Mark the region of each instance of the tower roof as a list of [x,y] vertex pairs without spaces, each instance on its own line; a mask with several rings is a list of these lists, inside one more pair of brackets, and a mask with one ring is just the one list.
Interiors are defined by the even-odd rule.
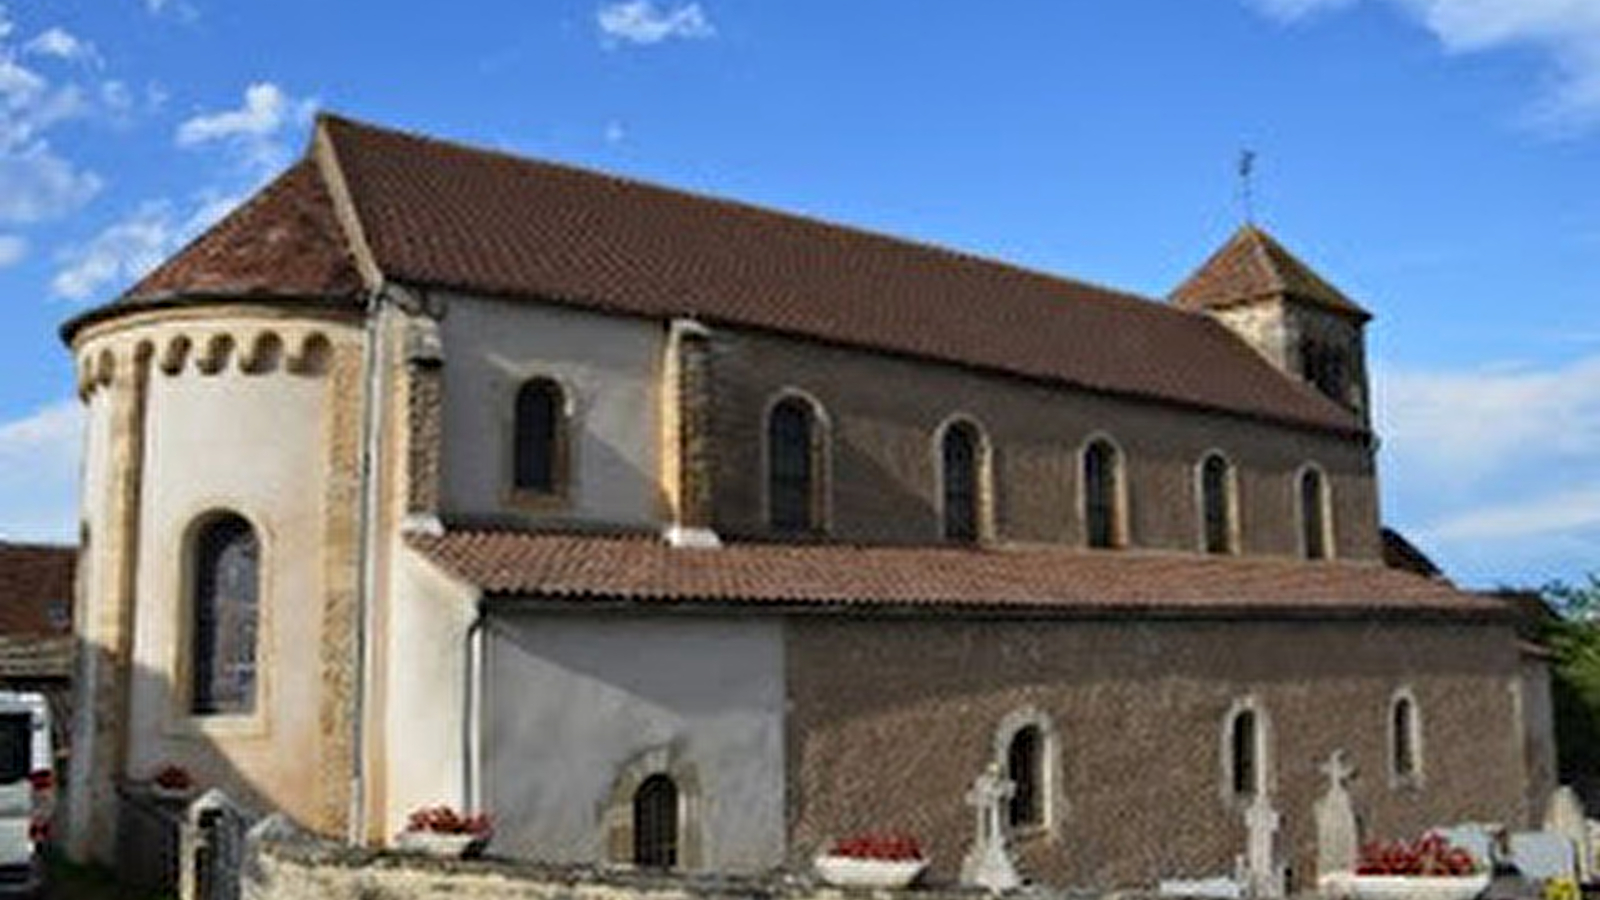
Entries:
[[1286,297],[1323,308],[1332,312],[1364,321],[1371,318],[1371,314],[1342,293],[1258,226],[1247,223],[1220,249],[1171,294],[1174,305],[1193,310],[1219,309],[1270,297]]

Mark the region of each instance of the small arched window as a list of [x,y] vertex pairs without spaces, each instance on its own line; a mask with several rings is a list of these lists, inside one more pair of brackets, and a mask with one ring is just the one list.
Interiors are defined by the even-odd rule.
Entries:
[[513,487],[518,491],[536,494],[555,495],[562,491],[566,459],[565,398],[560,386],[550,379],[536,378],[523,384],[517,394],[515,403]]
[[1412,781],[1419,776],[1421,767],[1420,752],[1420,724],[1414,699],[1407,693],[1402,692],[1395,697],[1391,705],[1390,737],[1391,741],[1391,772],[1395,779],[1401,782]]
[[1235,713],[1230,721],[1228,738],[1229,750],[1229,788],[1235,798],[1249,798],[1255,796],[1260,787],[1261,761],[1259,757],[1260,743],[1256,713],[1251,709],[1244,709]]
[[1089,444],[1083,455],[1083,485],[1086,534],[1088,545],[1094,548],[1115,548],[1121,544],[1122,514],[1120,498],[1121,460],[1119,451],[1109,440],[1097,439]]
[[1012,828],[1038,827],[1045,824],[1044,806],[1045,792],[1043,735],[1037,725],[1028,725],[1016,731],[1007,748],[1007,776],[1014,786],[1014,792],[1010,800],[1008,820]]
[[260,546],[253,527],[243,518],[230,512],[209,517],[194,533],[190,550],[192,615],[191,640],[191,710],[195,715],[248,714],[254,710],[257,681],[256,663],[260,581]]
[[768,417],[768,480],[769,525],[776,531],[793,533],[818,531],[822,528],[820,481],[822,467],[820,423],[813,405],[800,397],[789,397],[774,405]]
[[946,427],[941,444],[943,516],[943,532],[946,540],[961,543],[972,543],[979,539],[982,496],[982,441],[977,428],[969,422],[959,421]]
[[1298,488],[1298,499],[1303,553],[1306,559],[1319,560],[1329,558],[1328,538],[1327,491],[1324,477],[1320,471],[1314,468],[1307,468],[1300,476]]
[[633,859],[636,866],[655,868],[672,868],[678,864],[678,820],[679,792],[673,780],[665,774],[655,774],[645,779],[636,792],[633,804],[634,836]]
[[1233,474],[1231,465],[1220,454],[1212,453],[1205,458],[1199,472],[1200,483],[1199,488],[1203,521],[1203,542],[1205,553],[1224,554],[1235,552],[1235,530],[1233,515]]

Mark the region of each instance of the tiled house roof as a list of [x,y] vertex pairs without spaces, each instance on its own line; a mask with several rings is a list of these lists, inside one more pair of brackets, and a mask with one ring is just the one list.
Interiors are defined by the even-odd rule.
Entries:
[[333,298],[357,296],[362,286],[323,180],[314,162],[306,158],[294,164],[266,187],[128,290],[123,300],[159,299],[174,295],[217,295],[235,298]]
[[411,545],[447,571],[489,594],[549,600],[728,603],[764,607],[909,607],[951,611],[991,609],[1060,614],[1131,612],[1346,615],[1403,614],[1509,618],[1512,612],[1499,600],[1460,591],[1447,583],[1371,563],[1307,562],[1285,559],[1098,551],[1050,547],[991,549],[825,545],[736,544],[713,550],[675,549],[653,539],[465,530],[437,536],[412,536]]
[[1283,296],[1318,306],[1343,315],[1366,321],[1371,315],[1326,281],[1259,227],[1246,224],[1171,295],[1173,303],[1187,309],[1200,310],[1226,307],[1266,297]]
[[[1352,434],[1366,430],[1353,414],[1275,370],[1219,322],[1170,305],[939,248],[586,171],[450,144],[325,115],[317,125],[328,152],[313,155],[129,292],[126,299],[175,294],[353,294],[358,284],[346,247],[370,247],[372,267],[390,281],[564,304],[649,318],[697,317],[706,322],[757,329]],[[335,215],[329,183],[346,185],[355,226]]]
[[60,635],[69,633],[77,553],[74,547],[0,543],[0,635],[11,637],[21,636]]

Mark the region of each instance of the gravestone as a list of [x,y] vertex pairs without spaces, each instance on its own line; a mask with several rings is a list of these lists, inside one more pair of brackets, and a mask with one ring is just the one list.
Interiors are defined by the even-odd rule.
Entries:
[[1009,855],[1006,844],[1004,813],[1008,802],[1015,793],[1015,784],[1003,776],[998,763],[990,763],[975,781],[965,800],[975,811],[975,840],[962,865],[961,880],[964,885],[981,887],[996,892],[1011,890],[1021,885],[1021,879]]
[[1568,786],[1561,786],[1551,795],[1544,818],[1544,831],[1564,836],[1572,843],[1575,855],[1576,873],[1580,882],[1590,881],[1594,873],[1593,847],[1590,840],[1589,825],[1581,802],[1574,791]]
[[1566,836],[1546,831],[1536,832],[1517,832],[1510,835],[1510,860],[1526,878],[1542,881],[1555,878],[1576,878],[1575,847]]
[[1358,825],[1351,798],[1346,785],[1356,770],[1346,762],[1344,750],[1335,750],[1320,770],[1327,775],[1328,781],[1325,794],[1313,805],[1317,840],[1317,867],[1316,874],[1319,879],[1331,874],[1354,871],[1358,862],[1359,844]]
[[1245,811],[1247,839],[1243,873],[1248,895],[1254,898],[1278,898],[1284,895],[1285,872],[1276,852],[1277,835],[1281,825],[1281,816],[1273,807],[1265,792],[1257,792]]
[[212,789],[193,802],[186,813],[180,849],[179,893],[183,900],[239,900],[242,869],[245,856],[245,836],[254,819],[220,790]]

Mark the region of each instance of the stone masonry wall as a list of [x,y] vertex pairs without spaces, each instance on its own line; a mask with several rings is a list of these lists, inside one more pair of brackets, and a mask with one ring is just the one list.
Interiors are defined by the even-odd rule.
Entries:
[[720,329],[714,332],[716,529],[726,537],[764,537],[764,414],[774,396],[794,388],[816,398],[827,414],[831,433],[831,538],[849,541],[910,543],[939,541],[935,436],[940,425],[959,412],[982,424],[993,447],[996,535],[999,540],[1084,545],[1078,483],[1081,449],[1093,434],[1108,434],[1126,454],[1130,546],[1195,552],[1201,543],[1195,470],[1205,452],[1219,449],[1236,465],[1242,552],[1290,557],[1299,553],[1295,475],[1307,461],[1322,465],[1332,491],[1334,543],[1338,557],[1376,559],[1379,553],[1377,495],[1372,455],[1361,441],[1235,417],[1105,396],[963,369],[768,335]]
[[[1511,630],[1502,626],[1360,621],[1347,622],[950,620],[885,615],[878,618],[793,618],[787,623],[786,652],[791,708],[787,752],[791,859],[805,859],[828,840],[863,831],[910,832],[929,845],[938,876],[954,874],[972,836],[972,812],[962,800],[976,774],[997,755],[996,734],[1005,718],[1027,711],[1048,717],[1059,745],[1055,826],[1019,840],[1024,872],[1055,886],[1085,888],[1152,886],[1157,878],[1227,875],[1246,846],[1242,804],[1224,790],[1224,721],[1234,703],[1251,696],[1266,720],[1270,790],[1301,887],[1309,883],[1315,844],[1313,804],[1327,783],[1318,766],[1339,748],[1358,769],[1351,791],[1368,836],[1409,838],[1430,825],[1470,821],[1526,824],[1522,738],[1513,697],[1517,662]],[[1422,724],[1422,784],[1392,785],[1388,770],[1389,703],[1402,686],[1413,692]]]

